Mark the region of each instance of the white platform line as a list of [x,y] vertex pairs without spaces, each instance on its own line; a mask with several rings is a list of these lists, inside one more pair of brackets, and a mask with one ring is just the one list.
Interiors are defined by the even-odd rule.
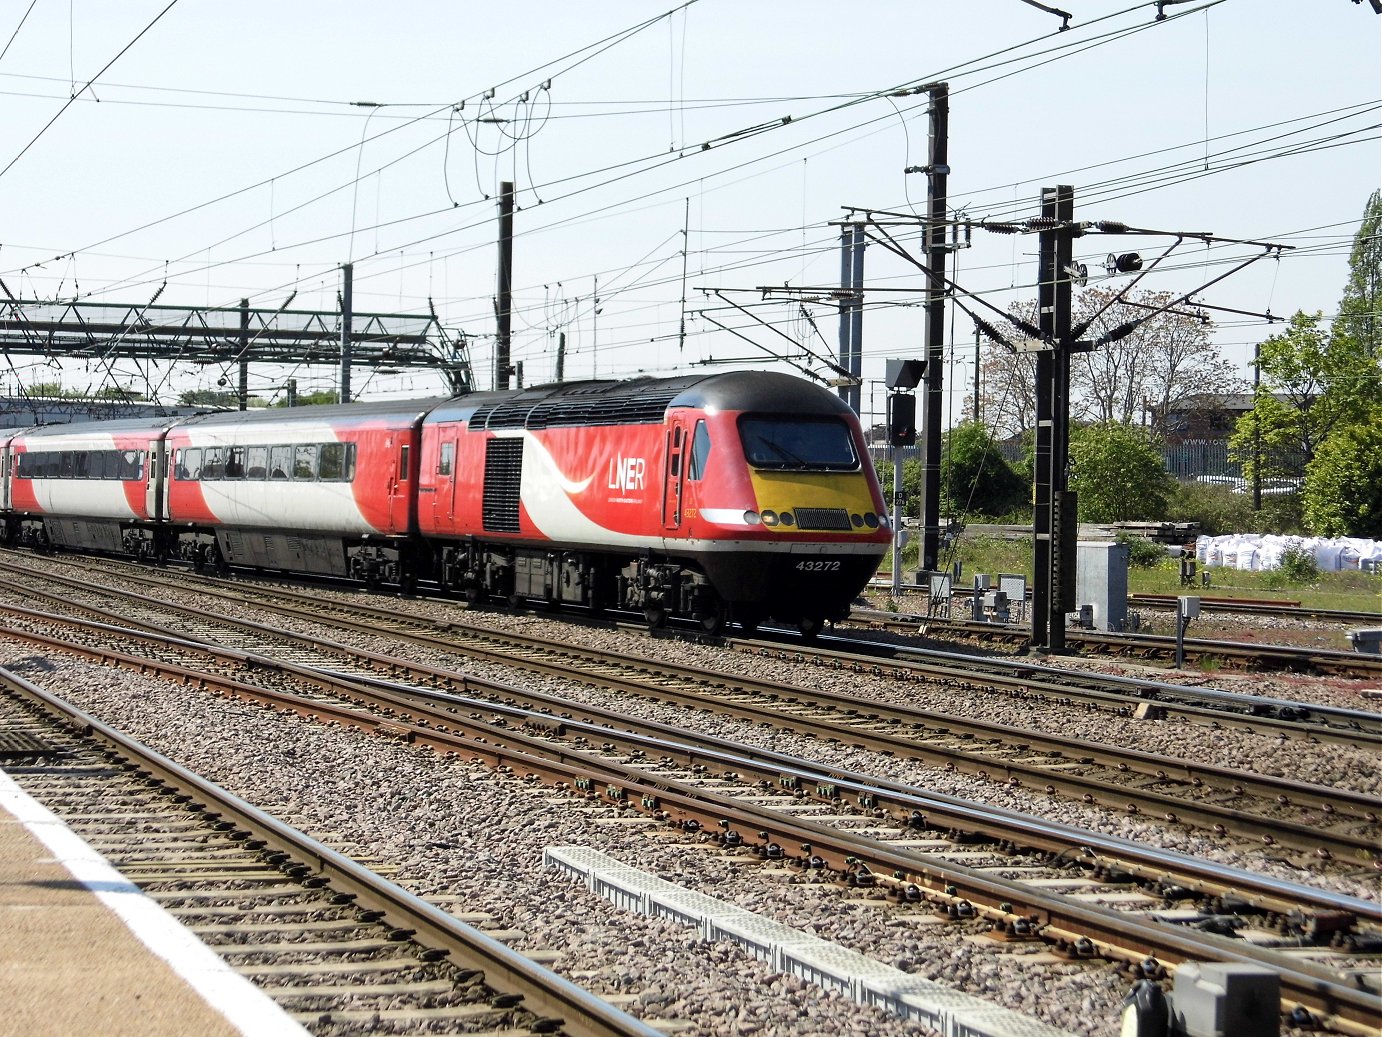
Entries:
[[9,775],[0,770],[0,805],[14,815],[53,855],[78,880],[118,916],[131,932],[246,1037],[306,1037],[309,1032],[286,1014],[268,995],[236,972],[200,940],[126,878],[52,812],[24,792]]

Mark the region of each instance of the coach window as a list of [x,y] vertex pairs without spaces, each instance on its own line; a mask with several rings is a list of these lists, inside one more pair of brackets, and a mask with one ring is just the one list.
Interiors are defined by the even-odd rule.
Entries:
[[692,445],[692,449],[688,469],[688,478],[694,482],[703,479],[711,447],[711,442],[708,428],[704,420],[699,420],[696,425]]
[[320,478],[325,481],[341,481],[344,470],[344,444],[338,442],[322,444],[320,448],[319,467]]
[[245,470],[245,449],[238,446],[228,448],[224,477],[228,479],[243,479]]
[[74,451],[68,450],[60,451],[60,465],[58,473],[58,478],[71,478],[73,474],[75,466],[75,458]]
[[347,482],[354,482],[356,471],[356,446],[353,442],[344,444],[345,452],[344,472],[343,479]]
[[449,476],[452,472],[455,444],[452,442],[446,442],[441,444],[438,464],[437,469],[437,474]]
[[300,444],[293,447],[293,462],[292,479],[310,481],[317,478],[317,460],[318,448],[316,444]]
[[203,464],[200,478],[204,481],[219,480],[223,478],[226,458],[226,447],[206,447],[204,451]]
[[246,470],[245,477],[250,480],[262,480],[267,476],[268,459],[269,451],[267,446],[251,446],[246,449]]
[[292,459],[293,447],[285,446],[273,446],[270,451],[270,478],[275,480],[288,479],[292,468]]
[[199,480],[202,463],[202,448],[182,448],[177,453],[177,462],[175,470],[175,477],[180,480]]
[[99,452],[92,457],[91,474],[92,478],[117,480],[127,478],[123,462],[124,457],[131,452],[113,450]]

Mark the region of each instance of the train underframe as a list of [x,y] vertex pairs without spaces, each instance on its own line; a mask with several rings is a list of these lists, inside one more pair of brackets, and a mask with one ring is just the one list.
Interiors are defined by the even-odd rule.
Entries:
[[4,526],[5,543],[47,553],[57,550],[94,551],[154,563],[180,559],[201,573],[224,574],[232,565],[286,573],[327,575],[358,580],[373,589],[395,586],[409,593],[428,578],[473,604],[494,601],[519,609],[532,602],[554,607],[571,605],[597,612],[608,609],[641,612],[651,629],[663,626],[671,618],[689,619],[714,635],[732,623],[750,633],[769,617],[793,626],[808,637],[849,614],[849,603],[870,577],[878,559],[867,556],[733,553],[684,559],[648,550],[635,553],[523,545],[474,539],[431,543],[403,537],[344,537],[330,534],[25,515],[10,516]]
[[709,633],[719,634],[730,622],[750,633],[769,617],[794,626],[806,636],[816,636],[826,623],[844,619],[852,600],[873,573],[878,558],[845,554],[830,557],[742,552],[683,559],[658,552],[606,552],[558,547],[542,548],[468,539],[435,545],[434,575],[442,587],[474,603],[497,599],[517,608],[529,600],[556,606],[570,604],[597,611],[608,609],[642,612],[651,629],[661,627],[671,617],[693,620]]

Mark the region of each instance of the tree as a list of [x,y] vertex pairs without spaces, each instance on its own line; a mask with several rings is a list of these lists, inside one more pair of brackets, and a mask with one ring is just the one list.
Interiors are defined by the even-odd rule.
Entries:
[[[1124,323],[1140,322],[1134,331],[1117,341],[1071,355],[1071,418],[1095,422],[1139,423],[1145,410],[1161,415],[1194,394],[1240,392],[1246,387],[1209,339],[1213,324],[1202,312],[1173,308],[1157,313],[1173,299],[1166,293],[1132,292],[1124,300],[1108,289],[1092,288],[1072,298],[1072,328],[1082,328],[1081,341],[1096,340]],[[1035,355],[1030,353],[1014,353],[1000,343],[991,344],[981,364],[984,378],[981,394],[984,420],[1000,435],[1008,438],[1034,426],[1035,420]],[[1038,323],[1034,302],[1014,305],[1012,314],[1030,327]],[[1015,324],[1006,332],[1012,342],[1026,336]]]
[[1374,191],[1368,199],[1360,227],[1354,238],[1350,261],[1350,274],[1340,306],[1340,312],[1334,328],[1334,334],[1347,334],[1360,344],[1366,354],[1373,357],[1382,356],[1382,192]]
[[1134,332],[1118,340],[1072,356],[1071,369],[1072,396],[1080,399],[1082,418],[1098,422],[1139,423],[1144,411],[1161,415],[1190,396],[1201,393],[1228,393],[1244,388],[1243,383],[1210,340],[1212,321],[1203,312],[1168,306],[1174,298],[1168,293],[1132,292],[1124,298],[1105,288],[1090,288],[1072,302],[1072,325],[1085,328],[1080,338],[1095,341],[1126,323],[1138,323]]
[[945,435],[941,474],[941,508],[947,515],[960,516],[973,513],[993,517],[1002,516],[1021,506],[1029,497],[1029,484],[1002,457],[997,442],[983,423],[969,422],[956,427]]
[[1320,446],[1313,460],[1307,467],[1303,495],[1304,520],[1313,533],[1323,536],[1349,536],[1382,539],[1382,405],[1375,405],[1363,421],[1347,425],[1330,435]]
[[969,415],[973,420],[981,419],[1001,439],[1011,439],[1036,426],[1036,356],[1031,353],[1016,353],[997,343],[989,342],[983,351],[980,400],[983,409],[981,415]]
[[1328,333],[1321,328],[1322,314],[1309,315],[1299,311],[1292,317],[1287,330],[1264,341],[1258,349],[1259,383],[1255,391],[1253,410],[1239,420],[1229,440],[1233,457],[1243,463],[1247,478],[1279,474],[1272,461],[1272,448],[1296,449],[1304,456],[1307,467],[1328,437],[1335,431],[1364,420],[1375,404],[1382,403],[1382,386],[1377,359],[1368,355],[1360,342],[1347,333]]
[[[213,390],[188,390],[179,395],[179,404],[186,406],[214,407],[230,409],[236,409],[239,405],[239,397],[237,392]],[[246,403],[249,408],[267,407],[267,401],[259,397],[249,396]]]
[[[295,406],[309,406],[339,403],[339,396],[335,390],[321,390],[305,394],[300,394],[296,397]],[[285,407],[289,406],[287,398],[282,398],[273,405],[277,407]]]
[[1105,422],[1072,429],[1069,453],[1070,465],[1069,487],[1079,494],[1079,518],[1084,521],[1107,522],[1138,520],[1158,520],[1164,517],[1173,491],[1174,481],[1165,469],[1159,443],[1151,433],[1139,427],[1116,422]]

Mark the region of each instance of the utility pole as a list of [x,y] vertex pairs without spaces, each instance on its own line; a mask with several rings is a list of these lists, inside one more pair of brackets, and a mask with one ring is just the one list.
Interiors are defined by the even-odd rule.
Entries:
[[[1253,507],[1255,512],[1260,512],[1262,507],[1261,452],[1261,430],[1259,416],[1255,409],[1252,416],[1254,441],[1253,450]],[[1254,344],[1253,376],[1254,403],[1255,405],[1260,383],[1260,344]]]
[[938,566],[940,522],[940,459],[942,439],[943,395],[944,308],[945,297],[948,154],[948,84],[938,83],[927,87],[931,101],[928,164],[924,170],[928,175],[928,216],[925,224],[926,262],[931,272],[925,310],[926,343],[922,496],[922,539],[919,566],[926,571],[935,571]]
[[838,394],[858,416],[861,406],[862,359],[862,313],[864,252],[865,242],[863,223],[846,223],[841,225],[841,290],[839,308],[839,366],[851,380],[840,384]]
[[347,263],[342,266],[343,275],[341,328],[340,391],[339,403],[349,403],[351,399],[351,369],[353,302],[353,264]]
[[1041,217],[1044,227],[1039,236],[1039,326],[1044,346],[1037,353],[1036,392],[1036,450],[1034,480],[1034,564],[1032,649],[1057,653],[1065,650],[1065,615],[1075,607],[1075,547],[1078,532],[1076,496],[1068,490],[1069,382],[1071,339],[1071,285],[1068,271],[1073,255],[1073,187],[1059,186],[1041,191]]
[[555,374],[555,380],[558,384],[564,380],[564,367],[566,347],[566,332],[558,332],[558,341]]
[[512,182],[502,182],[499,206],[499,262],[497,296],[497,332],[493,382],[496,390],[506,390],[509,386],[510,364],[512,260],[513,213],[514,199]]
[[242,298],[240,302],[239,356],[238,405],[240,411],[247,411],[248,385],[248,377],[249,319],[249,298]]

